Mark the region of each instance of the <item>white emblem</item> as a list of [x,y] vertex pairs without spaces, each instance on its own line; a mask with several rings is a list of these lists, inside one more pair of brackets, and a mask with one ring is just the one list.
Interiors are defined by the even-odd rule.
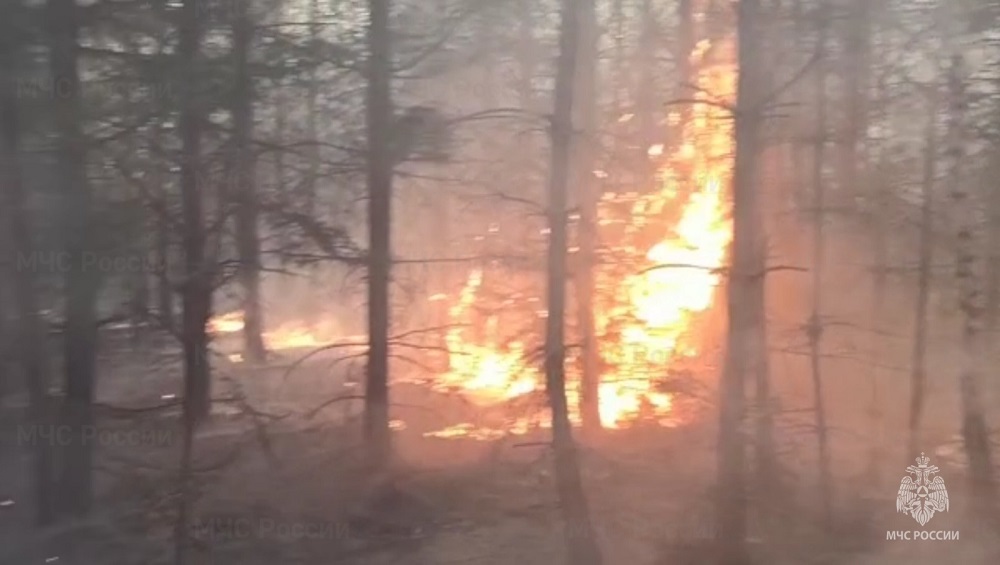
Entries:
[[939,473],[940,469],[936,466],[929,464],[931,460],[922,453],[920,457],[916,458],[917,464],[908,466],[906,470],[911,475],[903,478],[900,485],[896,502],[897,512],[908,514],[923,526],[933,517],[936,512],[946,512],[949,508],[949,500],[943,477],[937,476],[931,480],[931,475]]

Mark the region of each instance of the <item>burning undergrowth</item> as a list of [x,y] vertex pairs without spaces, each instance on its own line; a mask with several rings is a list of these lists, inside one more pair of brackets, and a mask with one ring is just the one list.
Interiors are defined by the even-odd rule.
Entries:
[[[732,173],[732,120],[725,105],[735,91],[736,74],[731,61],[731,40],[715,47],[711,62],[707,60],[708,41],[699,45],[692,57],[699,60],[697,100],[686,114],[670,152],[659,144],[648,153],[659,162],[655,191],[604,193],[597,205],[593,314],[599,362],[598,409],[601,427],[612,429],[627,427],[641,421],[672,427],[685,421],[677,402],[705,382],[704,359],[716,353],[705,348],[717,332],[713,327],[731,236],[730,201],[726,192]],[[446,325],[438,347],[415,348],[430,362],[415,361],[430,378],[408,379],[445,394],[459,396],[477,415],[424,434],[433,437],[491,438],[549,427],[545,406],[541,332],[546,315],[539,273],[518,271],[495,261],[488,261],[467,273],[457,292],[428,296],[431,309],[443,310]],[[362,336],[346,337],[317,328],[290,324],[266,333],[264,339],[271,349],[317,348],[343,341],[364,343]],[[580,349],[568,342],[566,363],[571,421],[579,425]],[[242,316],[237,313],[212,319],[212,331],[220,333],[242,330]],[[478,240],[493,243],[500,238],[500,225],[492,224]],[[568,320],[570,341],[580,340],[572,317]],[[573,242],[569,261],[580,255]],[[594,171],[595,178],[608,178],[606,171]],[[575,286],[567,284],[571,304]],[[544,245],[547,229],[537,233]]]
[[[735,72],[725,49],[716,49],[716,57],[726,63],[700,61],[698,100],[681,126],[680,142],[660,164],[656,190],[649,193],[606,193],[598,205],[598,240],[594,304],[595,334],[600,361],[599,412],[602,427],[619,429],[640,420],[652,420],[667,427],[678,424],[683,418],[676,408],[677,393],[697,387],[686,386],[684,374],[690,379],[710,332],[711,311],[717,300],[732,232],[726,187],[731,183],[732,122],[727,110],[706,92],[729,100],[735,91]],[[429,435],[474,437],[525,433],[534,427],[546,427],[548,416],[537,397],[544,388],[539,349],[540,322],[546,315],[539,291],[492,295],[487,284],[494,278],[506,285],[512,274],[480,268],[469,273],[462,290],[449,298],[448,369],[433,384],[440,392],[459,393],[482,409],[500,406],[517,410],[498,428],[485,428],[473,422],[460,423]],[[580,350],[571,348],[567,351],[568,392],[572,422],[579,423]],[[537,408],[528,416],[517,414],[527,398]],[[702,42],[692,57],[702,59],[710,44]],[[662,145],[649,155],[662,155]],[[537,336],[530,342],[517,336]],[[599,179],[608,173],[595,171]]]

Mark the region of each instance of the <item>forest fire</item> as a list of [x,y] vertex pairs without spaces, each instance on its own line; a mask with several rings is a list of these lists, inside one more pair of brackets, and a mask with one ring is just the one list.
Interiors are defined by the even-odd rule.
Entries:
[[[364,342],[364,336],[343,337],[328,328],[318,327],[314,328],[298,323],[285,323],[272,330],[264,332],[263,339],[268,349],[273,351],[295,349],[316,348],[347,341],[354,342]],[[210,334],[214,335],[238,333],[244,330],[244,314],[242,310],[237,310],[211,318],[205,326]],[[242,362],[242,355],[230,355],[230,360],[234,362]]]
[[[697,99],[681,128],[680,142],[660,164],[656,190],[646,195],[605,193],[598,208],[601,241],[606,248],[596,273],[595,322],[602,368],[599,413],[603,428],[619,428],[642,416],[653,416],[663,425],[671,425],[672,395],[658,390],[658,382],[675,359],[698,355],[697,320],[713,306],[732,234],[726,192],[731,177],[732,119],[716,101],[733,99],[736,77],[731,41],[725,40],[713,56],[724,63],[703,61],[710,45],[704,40],[691,55],[699,70]],[[477,405],[497,405],[545,388],[539,364],[525,359],[525,345],[520,341],[505,342],[498,330],[496,316],[485,319],[485,330],[474,337],[469,327],[483,327],[484,321],[475,319],[472,307],[483,282],[483,271],[473,271],[449,313],[455,328],[447,335],[450,369],[437,384],[443,389],[460,391]],[[465,423],[429,434],[438,437],[491,438],[497,433]],[[568,361],[570,406],[577,409],[579,373],[572,357]],[[518,435],[526,430],[524,417],[507,423],[504,432]],[[665,146],[657,143],[647,151],[652,159],[665,154]],[[544,428],[546,417],[534,419]],[[572,413],[571,420],[579,422],[579,413]],[[707,92],[717,99],[711,104]]]
[[[651,146],[646,153],[659,164],[655,191],[604,194],[598,203],[599,263],[595,269],[594,319],[600,360],[599,415],[603,428],[622,428],[639,419],[650,419],[668,427],[677,423],[672,393],[662,391],[661,382],[677,361],[698,356],[703,339],[698,323],[713,306],[722,278],[720,272],[725,263],[732,234],[727,193],[731,175],[732,119],[720,101],[733,100],[736,76],[730,39],[715,47],[711,64],[705,62],[709,42],[700,42],[692,56],[698,67],[696,99],[680,124],[677,142]],[[480,313],[488,271],[477,269],[468,274],[462,290],[455,296],[435,294],[428,300],[447,303],[450,328],[446,334],[448,368],[432,382],[435,390],[458,393],[479,408],[503,407],[514,400],[531,397],[545,389],[539,355],[529,355],[529,348],[540,348],[515,337],[497,315]],[[547,413],[535,405],[528,416],[506,417],[502,428],[463,422],[425,435],[433,437],[487,439],[506,434],[521,435],[533,428],[549,426]],[[340,340],[300,325],[286,325],[263,335],[269,349],[321,347]],[[545,316],[539,297],[518,296],[505,300],[502,311],[535,321]],[[580,370],[573,352],[567,360],[568,388],[572,422],[581,423],[578,408]],[[214,333],[231,333],[243,330],[242,313],[238,311],[212,318],[208,328]],[[606,179],[609,173],[595,170],[597,179]]]

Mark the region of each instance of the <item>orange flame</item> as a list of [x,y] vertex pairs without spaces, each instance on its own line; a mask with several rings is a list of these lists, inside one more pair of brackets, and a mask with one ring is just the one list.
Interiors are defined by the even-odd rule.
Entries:
[[[604,194],[597,210],[602,242],[617,241],[612,247],[616,260],[599,265],[596,275],[595,319],[602,367],[599,411],[602,427],[619,428],[645,413],[657,416],[662,424],[669,424],[673,396],[657,390],[657,378],[665,373],[673,358],[697,355],[697,336],[693,335],[698,316],[711,308],[721,279],[719,270],[725,263],[732,234],[727,199],[723,191],[731,181],[733,134],[731,115],[717,103],[707,103],[708,92],[721,101],[734,99],[737,72],[733,63],[717,63],[699,68],[697,98],[704,103],[694,104],[680,134],[682,141],[659,169],[658,190],[650,194]],[[461,328],[450,330],[447,337],[451,369],[441,380],[440,386],[460,390],[480,405],[497,404],[543,388],[539,370],[525,361],[523,342],[504,344],[496,329],[495,315],[486,318],[486,337],[477,339]],[[472,310],[483,276],[481,269],[472,272],[457,302],[449,309],[453,324],[476,324]],[[493,438],[494,431],[478,429],[466,423],[428,434],[439,437]],[[574,410],[578,396],[576,378],[566,392]],[[667,148],[658,143],[648,150],[650,158],[660,157]],[[727,41],[718,52],[732,62],[732,41]],[[698,44],[693,58],[701,58],[710,46],[706,40]],[[616,210],[631,203],[627,220],[616,216]],[[608,177],[603,171],[594,171],[598,178]],[[580,416],[574,412],[570,418],[577,423]],[[579,377],[570,365],[570,377]],[[669,217],[679,209],[679,219]],[[513,429],[523,428],[519,420]]]
[[[363,343],[366,338],[362,336],[343,336],[333,325],[325,324],[310,326],[294,322],[288,322],[280,325],[272,330],[264,332],[262,336],[268,349],[272,351],[295,349],[317,348],[337,343],[355,342]],[[237,310],[211,318],[206,325],[207,330],[214,335],[241,332],[245,326],[243,310]],[[231,362],[242,362],[242,356],[234,354],[229,356]]]

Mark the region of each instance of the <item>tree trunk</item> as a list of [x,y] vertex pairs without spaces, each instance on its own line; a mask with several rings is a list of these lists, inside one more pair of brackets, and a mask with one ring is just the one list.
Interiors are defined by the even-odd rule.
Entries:
[[69,442],[62,446],[65,450],[60,477],[59,505],[72,514],[86,514],[92,504],[92,443],[87,440],[87,429],[93,425],[92,405],[94,394],[96,366],[97,332],[95,308],[100,281],[98,270],[88,265],[88,254],[94,253],[91,195],[86,173],[86,142],[83,136],[81,121],[80,79],[77,64],[79,47],[77,5],[73,0],[50,0],[48,6],[50,41],[50,66],[52,78],[60,87],[60,95],[54,99],[54,116],[57,133],[56,149],[58,182],[62,193],[64,241],[69,265],[65,278],[66,304],[66,328],[64,339],[65,400],[62,409],[62,419],[72,434]]
[[594,0],[579,0],[581,42],[577,54],[576,96],[579,101],[577,108],[579,138],[575,147],[576,162],[574,169],[578,191],[580,215],[578,235],[579,251],[574,275],[575,281],[582,364],[579,401],[579,408],[583,426],[588,430],[601,428],[599,405],[600,357],[595,331],[594,304],[595,286],[594,273],[597,266],[597,221],[598,187],[593,173],[597,142],[597,68],[598,32]]
[[818,37],[814,110],[816,116],[813,158],[813,180],[815,204],[813,223],[813,242],[812,312],[806,328],[810,345],[810,360],[814,399],[815,422],[817,437],[817,450],[822,511],[824,519],[829,524],[832,519],[832,482],[830,472],[830,460],[823,377],[822,373],[823,295],[825,252],[825,223],[826,189],[823,171],[825,163],[825,150],[827,134],[827,73],[826,69],[828,12],[826,4],[817,9],[816,22]]
[[909,449],[908,460],[920,453],[921,437],[921,422],[923,414],[927,376],[926,371],[926,358],[929,292],[931,283],[931,271],[933,256],[933,216],[934,206],[933,195],[936,181],[938,104],[937,103],[937,86],[933,85],[933,90],[929,97],[929,109],[925,137],[926,144],[923,170],[917,294],[915,309],[914,334],[911,357],[911,386],[909,424]]
[[[660,136],[657,120],[658,113],[657,108],[660,102],[656,97],[659,91],[655,88],[657,72],[655,54],[656,50],[654,0],[642,0],[640,4],[638,50],[636,61],[638,67],[636,91],[636,116],[639,130],[638,139],[643,152],[656,143]],[[644,171],[643,183],[647,183],[649,188],[653,188],[654,167],[650,162],[648,170]]]
[[[317,70],[318,66],[314,63],[311,68],[307,88],[307,133],[310,144],[307,152],[308,166],[305,183],[306,191],[305,197],[306,205],[306,214],[312,214],[315,204],[318,178],[320,166],[319,135],[318,123],[319,119],[317,107],[319,95],[320,82]],[[318,45],[321,31],[319,0],[310,0],[309,9],[309,29],[310,39],[315,49]],[[314,52],[313,57],[319,57],[318,53]]]
[[587,498],[583,488],[577,453],[569,417],[565,378],[565,340],[567,232],[567,193],[573,137],[573,94],[578,56],[577,52],[582,15],[575,0],[563,0],[561,7],[561,27],[556,75],[554,110],[551,126],[551,166],[548,202],[549,241],[547,294],[548,314],[546,326],[545,357],[546,386],[552,413],[553,446],[555,453],[555,478],[564,524],[567,547],[567,564],[572,565],[600,565],[602,558],[590,516]]
[[970,490],[977,518],[987,531],[994,531],[996,516],[996,489],[989,437],[982,397],[983,391],[981,365],[983,354],[983,308],[981,302],[982,294],[979,281],[980,258],[978,253],[976,205],[961,176],[965,147],[965,119],[967,101],[962,74],[963,61],[961,55],[954,53],[949,71],[949,138],[947,146],[949,161],[948,179],[951,186],[951,198],[956,238],[956,279],[959,295],[959,308],[963,318],[962,330],[963,358],[960,370],[960,388],[963,413],[962,434],[969,463]]
[[748,361],[755,358],[755,338],[759,331],[757,318],[763,273],[760,269],[758,247],[760,241],[757,206],[756,184],[761,105],[757,57],[760,6],[758,0],[740,0],[738,7],[738,52],[739,74],[737,90],[735,125],[735,158],[733,180],[733,243],[727,302],[729,321],[726,354],[720,388],[720,411],[718,479],[718,495],[716,513],[718,550],[721,565],[741,565],[749,562],[746,544],[747,526],[747,489],[745,472],[746,452],[744,424],[745,406],[745,385],[749,370]]
[[865,160],[863,143],[867,136],[868,122],[868,98],[871,32],[872,0],[852,0],[848,8],[848,16],[845,21],[846,29],[845,37],[846,59],[845,69],[848,104],[844,135],[841,141],[841,191],[849,206],[853,205],[863,193],[863,187],[860,181],[860,172],[864,170]]
[[391,454],[391,438],[389,424],[389,344],[390,306],[389,293],[392,257],[390,240],[392,192],[394,162],[391,153],[391,127],[393,111],[391,90],[392,62],[390,38],[390,0],[369,0],[370,19],[368,33],[369,50],[367,108],[368,159],[367,172],[369,237],[368,294],[368,320],[369,346],[365,403],[365,430],[371,464],[376,468],[383,468],[388,464]]
[[[53,472],[51,447],[52,415],[51,400],[48,395],[48,371],[44,347],[45,333],[38,311],[34,270],[13,265],[13,294],[17,317],[17,356],[29,394],[29,409],[28,420],[34,431],[33,442],[34,456],[33,460],[35,517],[37,525],[44,526],[51,524],[55,517],[55,500],[52,486]],[[13,79],[16,57],[16,46],[4,40],[0,42],[0,76],[8,77],[0,81],[0,184],[0,194],[3,198],[0,212],[6,212],[3,223],[9,230],[12,251],[18,259],[30,260],[35,258],[20,167],[19,148],[18,98]]]
[[[691,58],[695,50],[696,24],[694,14],[695,0],[679,0],[677,4],[677,39],[675,56],[678,82],[674,95],[679,99],[691,99],[695,90],[694,79],[694,71]],[[691,105],[686,103],[680,105],[673,110],[679,113],[679,120],[674,131],[679,132],[690,119],[691,111]]]
[[202,109],[198,107],[194,66],[198,64],[201,35],[200,19],[202,7],[199,0],[185,0],[180,17],[178,57],[187,76],[182,85],[184,97],[179,120],[179,130],[182,147],[180,188],[181,186],[184,263],[182,290],[182,337],[184,353],[184,376],[185,408],[195,423],[206,419],[211,408],[206,322],[210,316],[213,266],[207,263],[202,191],[206,188],[200,186]]
[[234,172],[238,187],[238,203],[236,215],[236,231],[237,245],[240,262],[239,279],[243,293],[242,307],[244,315],[244,355],[247,360],[256,363],[263,362],[266,357],[265,345],[262,337],[263,321],[260,292],[261,278],[261,256],[258,232],[258,200],[255,182],[256,159],[252,145],[254,90],[249,68],[249,59],[253,38],[253,23],[247,2],[241,2],[233,24],[236,92],[233,99]]
[[182,339],[184,354],[184,393],[182,413],[183,441],[179,473],[178,511],[175,532],[175,565],[186,564],[189,545],[189,519],[192,500],[191,470],[193,458],[194,433],[197,426],[209,417],[211,407],[207,333],[206,326],[211,309],[213,267],[206,263],[206,239],[203,212],[202,187],[198,185],[200,178],[201,154],[201,110],[195,88],[202,32],[200,21],[203,6],[200,0],[183,0],[178,26],[179,42],[177,54],[180,62],[182,98],[179,120],[179,131],[181,142],[181,193],[184,263],[182,290]]

